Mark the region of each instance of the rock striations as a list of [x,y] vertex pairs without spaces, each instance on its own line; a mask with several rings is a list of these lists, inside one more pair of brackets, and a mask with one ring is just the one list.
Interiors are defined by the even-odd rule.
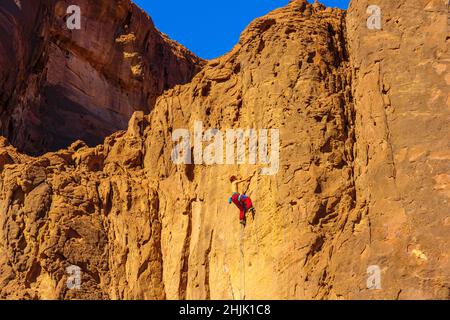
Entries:
[[[12,128],[0,142],[0,299],[407,299],[450,299],[449,255],[450,147],[449,59],[446,3],[435,0],[378,0],[382,13],[382,30],[367,29],[367,0],[352,0],[348,12],[298,0],[250,23],[233,50],[222,57],[205,63],[143,24],[149,21],[137,8],[124,1],[117,1],[119,9],[112,10],[102,2],[90,6],[86,28],[99,34],[90,38],[53,27],[63,16],[57,6],[65,1],[44,1],[33,20],[53,13],[45,22],[39,42],[27,42],[19,36],[36,34],[34,29],[6,33],[20,41],[37,46],[34,50],[11,51],[3,40],[0,49],[10,54],[0,56],[2,91],[2,126]],[[264,175],[255,170],[267,166],[247,160],[237,164],[174,164],[172,133],[184,128],[195,141],[194,129],[200,122],[204,130],[279,130],[279,167],[276,175]],[[241,190],[253,198],[257,214],[249,215],[246,228],[239,225],[237,208],[228,205],[230,175],[252,176]],[[95,143],[140,106],[144,107],[130,118],[128,129],[109,135],[100,146],[91,147],[79,140],[64,149],[36,157],[18,152],[15,147],[33,152],[60,146],[75,137]],[[1,3],[1,29],[10,21],[20,24],[18,9]],[[68,288],[69,267],[80,267],[81,283],[78,289]],[[134,63],[141,63],[142,74],[129,74]],[[136,51],[140,58],[128,60],[123,53]],[[88,131],[93,141],[79,134]],[[95,125],[92,132],[83,126]],[[9,71],[19,66],[19,73]]]
[[125,129],[128,121],[134,111],[141,110],[148,112],[153,108],[156,99],[161,93],[177,84],[188,82],[201,66],[201,60],[156,30],[150,18],[136,6],[128,1],[110,0],[93,1],[87,0],[75,1],[80,8],[81,30],[69,30],[67,22],[69,15],[66,10],[74,1],[37,0],[31,1],[1,0],[0,8],[0,133],[21,151],[35,155],[68,147],[74,141],[80,138],[93,147],[102,142],[105,137],[119,130]]

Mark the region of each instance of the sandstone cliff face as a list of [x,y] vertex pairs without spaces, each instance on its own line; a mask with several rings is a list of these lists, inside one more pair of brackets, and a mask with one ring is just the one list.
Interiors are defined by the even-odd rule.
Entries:
[[[352,1],[348,14],[348,40],[353,72],[353,93],[356,113],[355,122],[355,155],[354,172],[358,203],[363,210],[357,230],[340,249],[340,258],[337,262],[345,264],[346,268],[336,275],[335,285],[351,291],[352,285],[347,278],[349,274],[357,274],[368,265],[379,265],[382,271],[383,290],[353,293],[353,297],[367,297],[413,299],[450,298],[449,283],[450,279],[448,246],[449,242],[450,140],[450,68],[448,16],[448,1],[431,0],[413,1],[376,1],[382,13],[382,31],[370,30],[365,26],[366,10],[371,1]],[[356,255],[359,259],[350,258],[351,254]]]
[[[187,84],[173,88],[159,97],[151,114],[135,113],[126,131],[117,132],[93,149],[78,140],[67,149],[34,158],[17,152],[5,139],[1,142],[0,165],[0,298],[68,299],[77,298],[137,299],[266,299],[449,298],[448,223],[449,116],[446,8],[442,2],[419,0],[413,6],[404,1],[382,1],[384,28],[378,31],[366,29],[366,1],[353,1],[347,17],[345,12],[298,0],[255,21],[244,31],[239,43],[229,54],[210,62]],[[264,165],[175,165],[170,157],[173,149],[172,133],[179,128],[192,131],[197,121],[202,121],[204,129],[280,129],[280,166],[278,174],[269,176],[254,171]],[[228,177],[233,174],[253,176],[242,190],[254,199],[257,213],[249,216],[245,229],[239,225],[237,209],[226,202],[230,194]],[[82,269],[82,284],[79,290],[68,290],[66,268],[73,265]],[[367,268],[374,265],[380,267],[382,290],[367,290]]]
[[[106,136],[125,128],[133,112],[139,110],[150,112],[156,99],[163,91],[175,85],[189,81],[198,70],[201,61],[185,49],[158,32],[147,15],[129,1],[90,1],[86,0],[70,1],[42,0],[32,1],[3,0],[0,4],[0,110],[0,133],[8,138],[18,149],[34,155],[65,148],[78,139],[82,139],[92,146],[101,143]],[[78,5],[81,10],[81,30],[69,30],[65,21],[72,15],[66,13],[69,5]]]

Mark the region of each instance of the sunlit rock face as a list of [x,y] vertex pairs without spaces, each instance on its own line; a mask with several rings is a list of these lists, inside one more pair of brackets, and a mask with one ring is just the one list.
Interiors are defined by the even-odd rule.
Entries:
[[[345,285],[342,290],[350,292],[354,287],[349,279],[349,275],[362,273],[371,265],[378,265],[381,271],[381,290],[355,291],[350,297],[402,299],[448,299],[450,295],[449,240],[450,180],[450,104],[449,87],[450,83],[448,11],[447,1],[430,0],[410,1],[376,1],[381,17],[381,30],[367,28],[375,26],[366,20],[377,11],[366,12],[372,1],[354,0],[350,3],[347,20],[347,40],[353,73],[353,94],[355,113],[354,175],[358,204],[362,209],[361,219],[352,235],[340,249],[340,262],[346,265],[335,278],[335,284]],[[361,282],[361,290],[366,285]]]
[[[115,132],[94,148],[78,140],[68,148],[35,158],[19,152],[3,138],[0,143],[0,298],[20,299],[407,299],[449,299],[448,221],[449,203],[449,134],[448,60],[446,27],[447,7],[438,1],[378,1],[382,16],[380,29],[375,22],[368,24],[367,1],[353,1],[348,12],[298,0],[251,23],[232,52],[209,62],[186,84],[178,85],[158,96],[151,113],[137,112],[130,119],[127,130]],[[224,133],[229,129],[279,130],[279,169],[269,175],[256,170],[269,166],[258,161],[252,165],[247,157],[243,164],[175,164],[173,134],[178,129],[187,131],[193,141],[198,122],[205,131],[212,128]],[[248,215],[245,228],[239,224],[239,211],[229,203],[231,175],[252,176],[239,190],[252,198],[257,213]],[[79,288],[73,288],[74,270],[79,270]],[[201,143],[206,151],[213,140]]]
[[[141,10],[129,1],[64,1],[48,0],[26,1],[3,0],[0,4],[0,133],[5,136],[20,150],[33,155],[68,147],[75,140],[82,139],[92,146],[101,143],[106,136],[125,128],[133,112],[139,110],[150,112],[158,95],[177,84],[188,82],[198,70],[202,62],[182,46],[168,39],[156,30],[150,18]],[[70,10],[73,4],[78,5],[80,16],[79,29],[73,29],[77,12]]]

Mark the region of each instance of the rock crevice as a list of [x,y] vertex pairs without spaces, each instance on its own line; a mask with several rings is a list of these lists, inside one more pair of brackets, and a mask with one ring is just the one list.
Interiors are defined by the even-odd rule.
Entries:
[[[35,158],[19,152],[4,139],[0,140],[0,298],[59,299],[85,298],[126,299],[382,299],[430,298],[449,299],[448,253],[448,177],[449,159],[448,102],[446,16],[447,8],[438,1],[379,1],[385,15],[383,30],[367,30],[367,1],[353,0],[348,12],[297,0],[254,21],[242,34],[240,41],[230,53],[206,63],[192,79],[158,95],[151,113],[135,112],[126,131],[115,132],[94,148],[78,140],[68,148]],[[262,164],[206,165],[175,165],[171,157],[175,143],[171,136],[176,129],[191,130],[199,120],[205,129],[278,129],[280,137],[280,170],[275,176],[260,175]],[[231,175],[253,176],[241,189],[255,202],[256,214],[248,216],[246,228],[240,228],[237,209],[226,202],[231,192],[228,180]],[[81,290],[68,290],[66,268],[72,264],[83,268]],[[369,273],[374,267],[381,272],[382,289],[371,290],[367,286]]]

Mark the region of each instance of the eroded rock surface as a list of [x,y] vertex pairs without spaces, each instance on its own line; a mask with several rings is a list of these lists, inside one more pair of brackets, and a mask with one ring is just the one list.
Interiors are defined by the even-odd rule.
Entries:
[[[91,1],[87,0],[67,1],[48,0],[26,1],[3,0],[0,4],[0,133],[5,136],[20,150],[33,155],[68,147],[74,140],[81,139],[92,146],[101,143],[106,136],[125,128],[134,111],[141,110],[148,112],[153,108],[156,99],[161,93],[177,84],[188,82],[198,70],[203,61],[156,30],[150,18],[140,9],[129,1]],[[68,30],[66,20],[73,15],[66,10],[72,5],[79,5],[81,12],[81,30]]]
[[355,123],[355,155],[354,172],[358,203],[363,212],[354,233],[340,249],[340,259],[335,261],[347,265],[336,276],[335,285],[347,287],[346,291],[351,291],[353,286],[348,279],[350,274],[358,274],[369,265],[378,265],[382,271],[382,290],[352,292],[351,297],[361,297],[413,299],[450,298],[450,277],[448,244],[450,240],[449,198],[450,160],[450,68],[448,14],[448,1],[430,0],[393,2],[388,0],[378,1],[382,16],[382,31],[370,30],[365,26],[366,9],[372,2],[352,0],[348,15],[348,40],[353,72],[353,94],[356,112]]
[[[187,84],[175,87],[159,97],[151,114],[134,113],[127,130],[113,134],[101,145],[91,149],[79,140],[66,149],[35,158],[19,153],[3,139],[0,144],[0,298],[70,299],[75,298],[134,299],[272,299],[449,298],[448,226],[449,196],[448,172],[449,166],[448,39],[446,34],[447,8],[439,1],[383,1],[383,30],[367,30],[367,1],[352,1],[348,16],[344,11],[298,0],[255,21],[243,32],[238,45],[229,54],[210,62]],[[187,129],[193,134],[194,123],[201,120],[205,129],[280,129],[280,168],[278,174],[269,177],[254,171],[263,165],[175,165],[170,157],[173,149],[172,134],[176,129]],[[230,192],[228,177],[234,174],[253,176],[242,190],[253,198],[257,211],[254,216],[249,215],[246,228],[239,226],[237,209],[227,203]],[[68,290],[66,268],[73,265],[82,269],[81,290]],[[381,290],[367,290],[368,266],[378,266],[381,271]]]

